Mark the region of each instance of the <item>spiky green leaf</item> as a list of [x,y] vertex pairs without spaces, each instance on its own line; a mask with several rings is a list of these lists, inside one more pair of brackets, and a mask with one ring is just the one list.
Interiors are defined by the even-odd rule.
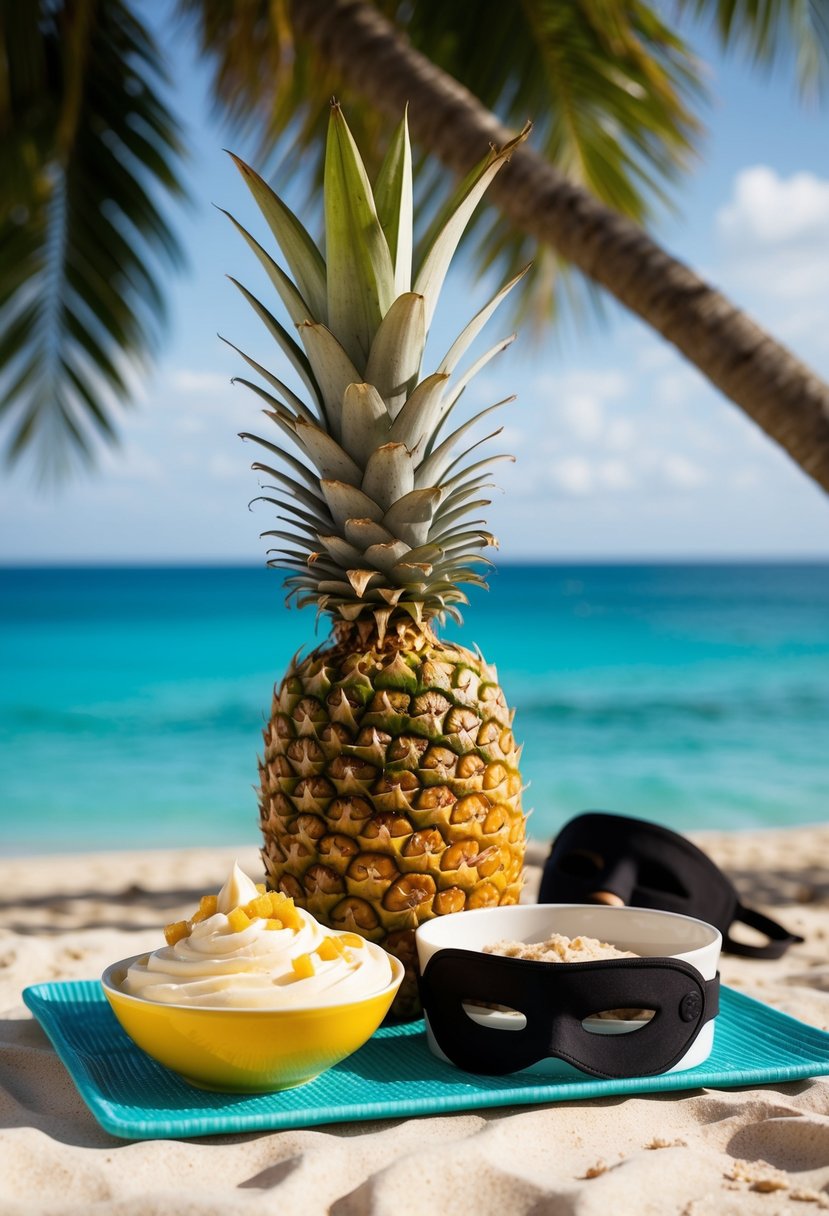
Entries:
[[425,297],[425,326],[428,331],[449,264],[470,218],[492,180],[507,161],[516,147],[527,138],[532,126],[528,122],[519,135],[498,150],[493,149],[467,177],[446,208],[446,216],[423,255],[413,283],[413,289]]
[[351,484],[334,479],[323,479],[319,485],[337,525],[342,527],[348,519],[365,517],[375,521],[382,520],[384,513],[382,508],[362,490]]
[[523,279],[530,269],[529,264],[503,286],[481,310],[470,321],[452,345],[436,370],[449,374],[453,372],[466,351],[500,304],[518,283]]
[[410,291],[412,267],[413,221],[412,159],[406,111],[395,133],[381,166],[375,185],[375,198],[379,221],[386,237],[394,271],[394,293],[397,297]]
[[414,481],[414,469],[411,455],[405,445],[398,443],[386,443],[374,451],[367,462],[362,482],[362,488],[366,494],[387,511],[396,501],[415,488]]
[[444,394],[448,379],[444,373],[435,373],[419,383],[408,399],[392,425],[389,435],[390,441],[404,444],[411,449],[418,464],[424,455],[417,447],[432,433],[437,420],[441,417],[444,410]]
[[304,323],[298,326],[298,331],[320,392],[326,419],[332,435],[339,440],[342,433],[341,417],[344,394],[348,385],[362,380],[362,376],[339,341],[327,327],[321,324]]
[[441,443],[417,469],[417,486],[426,486],[440,483],[444,474],[457,462],[450,459],[460,439],[483,419],[490,414],[515,400],[515,396],[510,396],[480,411],[460,426]]
[[257,172],[234,154],[230,154],[279,245],[293,275],[300,293],[312,310],[314,319],[325,323],[327,319],[326,265],[319,248],[296,216],[260,176]]
[[428,537],[433,518],[442,497],[442,491],[436,487],[426,487],[411,492],[400,498],[392,505],[383,518],[383,524],[394,534],[413,546],[423,544]]
[[320,420],[291,389],[269,371],[228,340],[219,335],[220,339],[240,355],[243,360],[285,398],[288,405],[299,415],[317,424]]
[[374,337],[394,298],[394,274],[388,244],[378,219],[371,187],[361,157],[337,103],[331,109],[326,149],[324,197],[326,236],[328,323],[358,368],[364,369]]
[[425,341],[425,311],[423,297],[412,293],[405,293],[396,299],[383,319],[372,344],[366,366],[365,379],[376,387],[386,403],[391,417],[395,418],[415,384],[420,371]]
[[353,518],[346,521],[344,528],[345,537],[349,542],[364,552],[372,545],[389,543],[395,539],[394,535],[387,529],[380,524],[368,518]]
[[361,475],[361,469],[330,435],[319,427],[300,419],[295,424],[296,438],[319,472],[321,478],[343,480],[356,484]]
[[307,320],[320,320],[312,315],[312,311],[293,282],[248,231],[228,211],[218,208],[231,222],[260,262],[281,299],[292,321],[297,324]]
[[343,396],[341,424],[343,447],[362,468],[372,451],[388,439],[390,419],[384,401],[373,385],[369,383],[353,383],[347,386]]
[[324,400],[309,361],[302,349],[270,311],[245,287],[232,276],[227,277],[233,283],[255,311],[271,335],[281,348],[319,406],[324,410]]

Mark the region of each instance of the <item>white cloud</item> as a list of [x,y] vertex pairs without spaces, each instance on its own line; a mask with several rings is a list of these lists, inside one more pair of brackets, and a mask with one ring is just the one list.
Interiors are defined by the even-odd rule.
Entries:
[[686,457],[678,454],[669,454],[664,457],[662,464],[662,473],[666,481],[671,485],[684,490],[696,489],[707,480],[704,470]]
[[559,376],[545,372],[534,376],[529,386],[533,403],[544,407],[546,436],[539,441],[548,451],[563,445],[572,450],[575,444],[591,448],[601,447],[606,441],[609,430],[613,423],[607,411],[630,390],[627,377],[616,369],[598,370],[582,370],[576,369]]
[[207,468],[212,477],[223,480],[238,479],[244,470],[239,462],[222,453],[215,453],[208,459]]
[[660,370],[674,365],[676,360],[676,350],[666,342],[659,342],[655,340],[649,340],[647,344],[637,351],[635,358],[636,368],[641,371],[646,371]]
[[605,425],[604,411],[601,401],[595,397],[583,392],[577,392],[565,396],[561,403],[560,412],[565,424],[573,437],[586,443],[593,443],[600,437]]
[[226,391],[229,386],[229,377],[220,373],[183,368],[172,371],[170,378],[170,382],[177,391],[184,393],[207,393],[212,394]]
[[564,493],[570,495],[586,495],[594,488],[594,473],[591,465],[585,458],[573,456],[563,459],[552,466],[551,473],[553,481],[557,488]]
[[772,168],[760,165],[740,171],[736,176],[732,201],[718,212],[717,221],[720,229],[727,237],[769,245],[793,242],[823,234],[829,234],[829,183],[808,172],[800,172],[785,180]]
[[[829,180],[804,171],[785,178],[765,165],[742,170],[734,180],[731,200],[717,212],[717,225],[724,243],[718,275],[743,297],[751,312],[777,332],[782,331],[794,312],[806,317],[813,304],[820,308],[820,318],[808,317],[806,331],[826,330],[829,319],[826,310],[826,284],[829,279]],[[789,336],[797,340],[804,338],[802,320]]]
[[635,484],[635,477],[627,465],[619,459],[608,459],[599,463],[597,470],[599,478],[604,488],[611,491],[624,491],[632,488]]
[[622,372],[615,369],[600,370],[584,369],[575,369],[560,375],[547,372],[542,372],[533,376],[530,382],[530,392],[537,397],[547,397],[551,406],[568,394],[585,394],[605,399],[617,398],[625,393],[629,386],[628,379]]
[[549,470],[549,477],[554,487],[559,493],[572,497],[603,494],[627,491],[635,485],[636,479],[631,470],[622,460],[614,458],[593,461],[581,456],[571,456],[553,463]]
[[522,447],[530,438],[522,428],[505,425],[499,437],[499,442],[504,450],[513,451]]
[[172,419],[172,425],[175,430],[183,434],[195,435],[202,433],[205,429],[205,424],[202,417],[191,415],[186,415]]
[[733,474],[731,480],[731,485],[736,489],[740,491],[747,491],[755,489],[761,483],[761,477],[760,472],[756,467],[750,466],[744,466],[737,469]]
[[814,304],[801,308],[790,309],[785,317],[778,323],[777,334],[788,342],[806,342],[824,351],[829,350],[829,328],[826,309]]
[[745,280],[752,290],[769,295],[785,303],[786,307],[808,300],[826,300],[826,285],[829,278],[829,242],[823,241],[812,250],[808,247],[790,251],[780,249],[772,251],[765,257],[755,257],[747,267]]
[[627,418],[615,418],[609,422],[605,434],[606,447],[616,451],[627,451],[633,446],[636,436],[636,431],[632,422]]
[[104,475],[113,475],[117,480],[160,481],[165,471],[161,461],[154,455],[148,452],[133,442],[122,448],[102,448],[99,460],[99,466]]
[[655,383],[655,396],[662,406],[668,406],[685,405],[699,385],[699,378],[691,369],[684,366],[679,367],[658,377]]

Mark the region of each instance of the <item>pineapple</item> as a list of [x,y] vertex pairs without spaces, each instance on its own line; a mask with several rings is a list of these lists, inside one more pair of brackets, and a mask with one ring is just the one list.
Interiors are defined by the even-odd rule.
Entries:
[[459,187],[446,212],[433,224],[413,273],[411,153],[405,114],[390,146],[373,189],[338,104],[332,104],[325,160],[325,259],[297,218],[250,167],[234,158],[286,261],[292,279],[233,217],[229,217],[260,261],[296,329],[298,342],[250,292],[236,283],[290,362],[308,393],[305,399],[236,347],[237,352],[269,387],[243,380],[263,401],[274,430],[268,439],[245,434],[281,461],[252,465],[275,482],[276,496],[262,495],[288,527],[263,533],[280,541],[268,564],[288,570],[289,597],[332,618],[332,637],[304,658],[296,657],[274,695],[260,770],[260,809],[267,882],[329,926],[377,941],[401,959],[408,972],[393,1012],[405,1018],[417,1012],[413,931],[421,921],[439,915],[517,901],[521,888],[525,831],[513,720],[494,670],[476,653],[439,639],[434,629],[468,602],[462,586],[487,586],[476,566],[492,564],[479,551],[497,542],[470,513],[485,505],[491,465],[510,456],[466,459],[478,443],[456,455],[458,444],[493,405],[443,435],[447,421],[469,380],[512,340],[501,341],[458,376],[457,365],[499,303],[523,276],[517,275],[472,319],[432,373],[421,373],[425,342],[449,262],[476,204],[519,140],[489,154]]

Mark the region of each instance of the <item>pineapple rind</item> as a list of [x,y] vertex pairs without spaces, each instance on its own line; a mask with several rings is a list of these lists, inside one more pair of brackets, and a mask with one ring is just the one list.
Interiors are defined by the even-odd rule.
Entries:
[[[517,747],[511,731],[512,716],[492,668],[472,652],[423,633],[414,648],[396,651],[379,646],[322,648],[294,664],[274,696],[273,715],[264,733],[265,751],[260,767],[260,817],[264,840],[262,852],[269,887],[291,896],[324,924],[375,940],[400,957],[408,971],[396,1010],[403,1016],[415,1007],[413,931],[423,920],[464,909],[517,902],[521,888],[525,837]],[[345,701],[350,714],[339,714],[340,729],[332,732],[328,715]],[[316,757],[310,774],[307,755]]]

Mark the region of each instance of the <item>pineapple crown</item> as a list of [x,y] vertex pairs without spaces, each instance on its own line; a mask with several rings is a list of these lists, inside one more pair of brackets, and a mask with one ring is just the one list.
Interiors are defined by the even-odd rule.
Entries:
[[337,102],[331,108],[324,169],[325,258],[300,221],[256,172],[238,158],[233,158],[279,246],[293,279],[232,216],[228,216],[263,266],[297,333],[299,342],[250,291],[231,278],[277,343],[307,390],[307,400],[230,343],[268,387],[237,377],[262,399],[276,433],[268,438],[242,433],[281,460],[281,468],[259,460],[251,466],[274,480],[277,497],[262,495],[255,499],[276,505],[287,528],[264,531],[287,546],[269,550],[269,565],[288,570],[288,598],[330,614],[343,630],[357,629],[362,637],[407,631],[450,616],[460,621],[459,604],[469,602],[460,584],[487,586],[476,567],[492,564],[479,551],[498,542],[470,513],[490,502],[479,495],[487,488],[493,463],[514,458],[503,454],[468,460],[471,453],[503,428],[455,453],[471,428],[513,397],[484,409],[444,436],[440,435],[470,380],[516,336],[500,341],[456,377],[458,364],[493,312],[526,271],[513,278],[470,320],[432,374],[421,376],[424,346],[446,272],[466,225],[485,190],[529,128],[500,150],[495,148],[465,177],[415,256],[413,249],[412,159],[405,114],[391,142],[372,191],[363,162]]

